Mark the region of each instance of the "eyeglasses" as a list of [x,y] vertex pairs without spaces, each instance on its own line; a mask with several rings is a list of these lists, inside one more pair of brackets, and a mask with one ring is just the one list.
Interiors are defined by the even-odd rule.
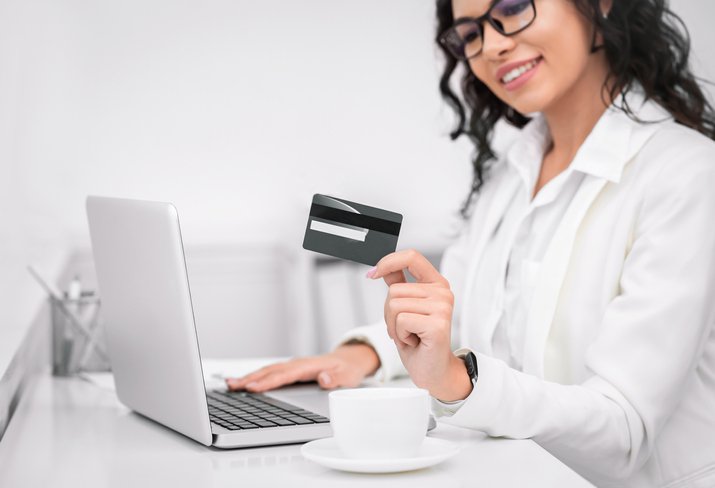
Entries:
[[536,9],[533,0],[494,0],[486,14],[476,18],[460,18],[448,29],[440,35],[438,39],[451,55],[460,60],[466,60],[476,57],[482,52],[484,35],[484,21],[488,22],[499,33],[506,36],[512,36],[522,31],[531,25],[536,17]]

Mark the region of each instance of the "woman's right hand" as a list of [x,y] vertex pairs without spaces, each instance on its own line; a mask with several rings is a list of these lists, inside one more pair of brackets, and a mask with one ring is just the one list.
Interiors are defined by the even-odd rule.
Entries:
[[246,390],[252,392],[263,392],[296,382],[307,381],[317,381],[320,386],[325,389],[331,389],[339,387],[357,387],[364,378],[373,374],[380,365],[380,361],[374,349],[366,344],[347,344],[338,347],[332,352],[324,355],[294,359],[288,361],[267,366],[240,378],[230,378],[225,381],[230,390]]

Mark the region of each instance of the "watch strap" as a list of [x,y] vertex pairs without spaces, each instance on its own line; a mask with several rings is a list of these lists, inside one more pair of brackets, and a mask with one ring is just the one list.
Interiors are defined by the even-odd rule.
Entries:
[[469,376],[472,381],[473,385],[475,385],[478,379],[478,365],[476,355],[470,351],[463,358]]

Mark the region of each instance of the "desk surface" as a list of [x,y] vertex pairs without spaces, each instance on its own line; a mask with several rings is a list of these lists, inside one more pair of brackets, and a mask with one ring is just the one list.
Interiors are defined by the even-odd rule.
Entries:
[[388,475],[364,475],[339,472],[324,468],[302,458],[297,445],[225,451],[205,447],[130,411],[119,403],[114,392],[79,379],[67,379],[39,376],[26,391],[0,445],[0,486],[5,487],[118,487],[169,486],[173,488],[238,486],[265,487],[283,486],[340,487],[362,486],[400,488],[468,486],[552,487],[556,486],[583,487],[592,486],[532,441],[523,441],[487,438],[483,434],[443,424],[438,425],[429,435],[458,442],[462,447],[460,454],[438,466],[418,471]]

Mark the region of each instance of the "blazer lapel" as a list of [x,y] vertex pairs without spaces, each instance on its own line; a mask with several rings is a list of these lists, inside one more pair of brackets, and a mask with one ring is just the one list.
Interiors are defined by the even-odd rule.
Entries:
[[542,262],[540,274],[534,292],[528,318],[524,351],[523,371],[543,378],[545,348],[562,285],[568,266],[575,238],[583,218],[608,181],[603,178],[587,175],[576,193],[552,239]]
[[[508,206],[519,186],[518,178],[508,178],[508,168],[501,168],[502,172],[498,176],[499,180],[490,187],[490,194],[484,194],[480,196],[482,207],[476,208],[471,227],[476,234],[473,239],[472,258],[468,265],[467,278],[464,288],[464,295],[460,309],[461,335],[460,339],[462,344],[471,344],[478,345],[479,350],[491,355],[491,339],[495,325],[495,320],[489,320],[489,324],[483,322],[475,328],[471,311],[473,307],[473,301],[480,298],[471,296],[479,260],[490,238],[499,226]],[[494,311],[494,306],[492,306],[492,316]]]
[[[638,124],[619,111],[610,108],[599,122],[572,163],[573,168],[587,173],[550,242],[541,265],[528,315],[523,360],[523,371],[543,378],[546,345],[576,236],[583,219],[607,183],[618,183],[626,165],[655,133],[660,125],[669,119],[668,114],[653,102],[647,102],[640,107],[638,115],[641,120],[652,121],[646,124]],[[637,106],[642,104],[642,97],[635,96]]]

